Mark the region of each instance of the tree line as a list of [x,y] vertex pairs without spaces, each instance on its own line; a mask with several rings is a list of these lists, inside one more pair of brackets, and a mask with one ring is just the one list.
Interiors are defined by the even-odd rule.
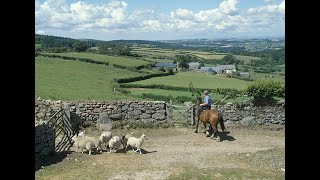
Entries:
[[[36,54],[41,51],[50,52],[89,52],[105,54],[117,55],[136,56],[140,56],[131,52],[131,48],[134,44],[135,46],[142,45],[148,45],[152,47],[162,48],[177,49],[186,49],[208,51],[216,52],[229,53],[223,59],[210,61],[210,63],[215,64],[244,64],[243,61],[238,60],[231,54],[238,55],[244,55],[249,56],[260,57],[260,60],[251,60],[250,65],[258,67],[261,66],[271,66],[283,64],[285,63],[285,47],[277,50],[272,50],[268,49],[263,51],[258,51],[252,52],[248,51],[243,47],[228,47],[230,48],[222,47],[188,47],[180,45],[177,43],[166,43],[154,41],[138,40],[123,40],[105,41],[88,39],[82,40],[53,36],[35,34],[35,44],[40,44],[41,46],[35,48]],[[188,62],[200,62],[200,66],[209,61],[200,59],[195,56],[187,55],[176,55],[174,59],[175,62],[179,62],[181,66],[186,68]]]

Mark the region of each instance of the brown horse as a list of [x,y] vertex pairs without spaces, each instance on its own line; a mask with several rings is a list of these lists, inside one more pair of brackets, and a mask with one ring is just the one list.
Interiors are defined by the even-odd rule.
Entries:
[[[219,134],[218,128],[217,127],[219,123],[221,127],[223,132],[226,132],[226,127],[225,129],[223,118],[220,112],[216,109],[212,109],[210,110],[205,110],[200,114],[200,118],[197,121],[195,133],[199,132],[198,131],[199,121],[203,122],[204,127],[206,128],[206,123],[209,123],[209,133],[213,128],[213,133],[211,137],[217,137],[217,141],[221,141]],[[202,102],[202,98],[201,97],[197,97],[197,104],[198,108],[199,106]]]

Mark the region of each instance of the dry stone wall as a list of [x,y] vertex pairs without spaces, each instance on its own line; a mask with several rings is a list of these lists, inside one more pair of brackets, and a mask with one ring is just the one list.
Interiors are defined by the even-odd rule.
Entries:
[[[240,123],[245,126],[253,125],[257,124],[262,125],[276,124],[285,125],[285,111],[284,104],[280,104],[276,106],[247,106],[240,108],[235,105],[214,106],[213,108],[217,108],[222,113],[224,120],[227,124]],[[194,116],[196,113],[196,108],[194,108]]]
[[35,126],[35,152],[36,154],[47,155],[54,151],[55,147],[54,139],[55,133],[54,129],[46,124],[47,123],[39,123],[41,124],[36,123]]
[[62,107],[64,103],[68,103],[70,107],[70,112],[74,112],[78,116],[80,117],[82,121],[87,123],[96,124],[97,121],[102,113],[107,113],[112,121],[122,120],[137,121],[142,121],[147,123],[160,122],[166,122],[167,118],[166,110],[167,106],[165,102],[161,101],[141,101],[143,102],[135,101],[124,101],[102,102],[92,102],[94,101],[86,102],[68,102],[45,100],[37,100],[35,104],[35,115],[37,120],[42,119],[46,117],[50,117],[56,110]]

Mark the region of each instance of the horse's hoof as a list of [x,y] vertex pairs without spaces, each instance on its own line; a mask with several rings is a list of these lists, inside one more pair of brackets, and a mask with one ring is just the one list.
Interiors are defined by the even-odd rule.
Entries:
[[197,133],[197,131],[194,132]]

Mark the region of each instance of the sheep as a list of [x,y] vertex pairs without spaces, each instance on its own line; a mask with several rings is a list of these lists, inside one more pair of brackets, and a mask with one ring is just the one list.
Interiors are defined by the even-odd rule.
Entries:
[[131,134],[126,134],[124,137],[123,135],[121,139],[122,141],[123,147],[126,147],[128,139],[128,138],[133,136],[133,133],[129,133]]
[[128,146],[131,146],[133,151],[134,151],[134,147],[138,148],[137,149],[135,152],[139,151],[140,153],[141,154],[142,154],[140,149],[144,141],[144,140],[148,140],[147,136],[143,133],[139,139],[134,137],[129,137],[127,143],[125,150],[126,150]]
[[109,144],[110,152],[110,154],[112,150],[115,150],[115,152],[118,150],[122,143],[122,141],[119,136],[115,136],[113,137],[109,140]]
[[100,136],[100,139],[103,144],[104,144],[106,149],[107,149],[107,146],[109,141],[112,137],[112,132],[110,131],[103,131]]
[[96,148],[97,152],[100,152],[101,154],[102,150],[102,145],[101,147],[102,141],[101,142],[100,137],[96,137],[88,136],[85,134],[85,131],[81,132],[79,134],[80,137],[89,139],[90,140],[93,142]]
[[76,153],[80,147],[81,149],[81,153],[83,153],[83,150],[86,149],[87,149],[89,153],[87,154],[91,155],[92,147],[95,147],[94,143],[90,140],[86,138],[81,137],[77,137],[75,134],[72,138],[72,140],[74,143],[76,149]]
[[79,132],[77,136],[79,136],[83,137],[85,132],[83,131],[81,132]]

